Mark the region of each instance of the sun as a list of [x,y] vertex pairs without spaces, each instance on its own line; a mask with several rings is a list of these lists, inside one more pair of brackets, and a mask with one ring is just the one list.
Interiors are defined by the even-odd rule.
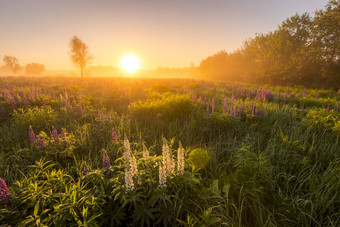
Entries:
[[127,55],[123,57],[121,61],[121,67],[126,71],[129,73],[132,73],[139,69],[140,65],[140,63],[137,57],[133,55]]

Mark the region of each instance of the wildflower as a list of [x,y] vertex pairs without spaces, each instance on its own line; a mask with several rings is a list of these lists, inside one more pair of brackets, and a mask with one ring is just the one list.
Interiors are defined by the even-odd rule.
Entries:
[[124,157],[125,161],[128,161],[130,157],[131,151],[131,150],[129,141],[126,137],[125,135],[124,142],[124,151],[125,149],[124,153]]
[[167,143],[164,143],[162,148],[163,164],[165,169],[166,167],[166,173],[169,174],[173,174],[175,169],[175,163],[173,159],[171,154],[170,149]]
[[103,166],[105,169],[109,169],[111,165],[110,163],[110,159],[107,153],[105,152],[104,151],[103,160]]
[[31,143],[35,143],[35,135],[33,130],[31,126],[29,128],[29,139]]
[[39,137],[38,144],[40,148],[43,148],[45,145],[43,137],[40,135]]
[[306,96],[307,94],[307,89],[305,87],[304,90],[303,95]]
[[215,108],[215,99],[213,97],[212,102],[212,112],[214,112]]
[[327,110],[330,111],[331,105],[328,105]]
[[178,148],[177,159],[177,170],[179,175],[183,175],[184,173],[184,167],[185,163],[184,156],[185,151],[184,150],[181,143],[180,142],[180,147]]
[[118,140],[116,131],[114,130],[112,133],[112,140],[115,142],[119,141]]
[[52,135],[54,139],[54,140],[57,144],[59,142],[59,138],[58,133],[54,126],[52,128]]
[[316,96],[316,99],[319,99],[319,91]]
[[137,161],[134,155],[131,155],[130,159],[129,160],[130,167],[130,171],[132,175],[132,176],[136,176],[138,173],[137,165]]
[[237,115],[237,105],[235,105],[235,107],[233,115],[235,118]]
[[208,104],[206,111],[206,112],[209,117],[210,113],[209,106]]
[[10,196],[8,188],[5,181],[1,178],[0,179],[0,203],[8,203],[10,200]]
[[66,133],[65,135],[64,129],[61,129],[60,136],[62,139],[65,139]]
[[15,105],[13,101],[14,100],[10,100],[11,107],[14,112],[15,109]]
[[161,188],[162,186],[162,188],[166,186],[166,168],[165,166],[161,164],[160,166],[159,164],[159,184]]
[[225,113],[227,109],[227,97],[225,97],[223,107],[223,113]]
[[135,190],[134,189],[134,187],[133,176],[131,172],[128,168],[125,168],[125,183],[127,191]]

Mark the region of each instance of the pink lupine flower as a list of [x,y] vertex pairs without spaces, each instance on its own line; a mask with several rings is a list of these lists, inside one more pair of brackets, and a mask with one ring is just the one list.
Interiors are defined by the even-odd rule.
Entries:
[[316,99],[319,99],[319,91],[316,96]]
[[60,136],[64,141],[66,136],[65,133],[63,129],[61,129]]
[[29,139],[31,143],[35,143],[35,135],[33,130],[31,126],[29,128]]
[[5,204],[9,202],[10,200],[10,194],[7,186],[5,181],[1,178],[0,179],[0,203],[4,203]]
[[40,148],[43,148],[45,145],[44,140],[42,136],[39,136],[38,144]]
[[52,135],[54,139],[54,140],[57,144],[60,140],[59,139],[58,133],[54,126],[51,128],[53,128],[52,131]]
[[112,132],[112,140],[115,142],[119,141],[118,140],[117,134],[115,130]]
[[329,105],[328,104],[327,110],[330,111],[331,106]]
[[105,169],[109,169],[111,165],[110,163],[110,159],[107,153],[105,152],[103,156],[103,166]]
[[11,107],[14,112],[15,109],[15,105],[13,101],[14,100],[10,100]]
[[306,96],[307,94],[307,89],[305,87],[304,90],[303,95]]
[[225,113],[227,109],[227,97],[225,97],[223,107],[223,113]]

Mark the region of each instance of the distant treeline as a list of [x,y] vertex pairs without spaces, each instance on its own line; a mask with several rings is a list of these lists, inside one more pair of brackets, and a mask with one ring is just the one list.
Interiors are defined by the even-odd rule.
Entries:
[[316,11],[312,17],[308,13],[301,14],[297,14],[285,20],[275,31],[264,34],[256,34],[256,36],[245,41],[242,47],[233,53],[228,53],[225,51],[221,51],[203,60],[200,65],[199,69],[202,77],[217,80],[240,81],[260,83],[267,83],[277,85],[301,85],[315,87],[329,87],[340,88],[340,2],[337,0],[330,0],[323,10]]

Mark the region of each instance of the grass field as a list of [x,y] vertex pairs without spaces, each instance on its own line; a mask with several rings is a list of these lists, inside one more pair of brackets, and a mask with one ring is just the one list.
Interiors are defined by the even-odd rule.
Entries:
[[0,81],[0,179],[0,225],[5,226],[222,226],[340,226],[340,95],[338,91],[305,89],[301,87],[274,87],[177,79],[79,78],[47,77],[36,78],[20,77],[2,77]]

